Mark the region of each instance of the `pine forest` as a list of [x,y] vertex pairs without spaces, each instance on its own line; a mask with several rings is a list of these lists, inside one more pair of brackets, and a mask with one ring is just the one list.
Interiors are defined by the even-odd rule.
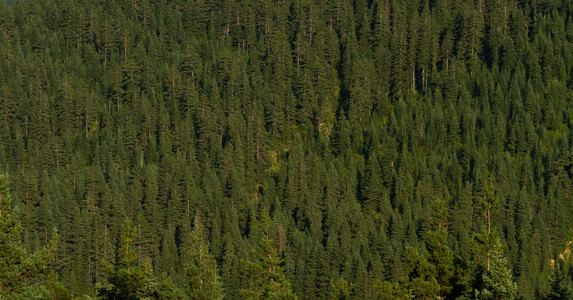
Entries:
[[20,0],[0,1],[0,299],[573,299],[573,27],[573,0]]

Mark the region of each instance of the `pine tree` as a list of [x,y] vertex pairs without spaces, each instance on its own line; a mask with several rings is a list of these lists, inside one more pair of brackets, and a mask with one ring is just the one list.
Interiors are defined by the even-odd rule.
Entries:
[[440,287],[439,295],[443,298],[447,296],[451,293],[454,284],[453,277],[455,269],[453,252],[449,247],[447,243],[447,232],[444,228],[438,231],[428,233],[427,247],[429,253],[428,262],[432,264],[435,268],[435,277]]
[[214,257],[210,254],[203,227],[200,220],[199,215],[195,219],[195,226],[189,236],[182,254],[182,263],[185,275],[185,290],[188,296],[192,299],[222,299],[224,295],[221,281],[217,271],[217,265]]
[[508,265],[507,259],[504,256],[501,241],[497,235],[494,234],[489,236],[491,242],[489,252],[488,268],[484,270],[481,275],[482,285],[481,289],[476,291],[476,297],[479,299],[514,299],[517,292],[517,285],[513,279],[512,272]]
[[396,299],[401,300],[414,299],[415,297],[411,292],[411,290],[397,283],[392,283],[387,281],[381,282],[380,281],[376,283],[376,292],[380,299],[387,300],[392,300]]
[[47,264],[54,259],[54,251],[58,237],[57,232],[54,233],[49,248],[43,248],[33,253],[28,253],[23,245],[21,236],[23,229],[21,223],[18,209],[12,207],[12,201],[9,186],[9,177],[6,175],[0,175],[0,298],[5,299],[20,299],[33,296],[37,297],[46,296],[46,290],[44,286],[40,284],[34,283],[33,279],[46,269]]
[[264,215],[261,221],[254,221],[254,233],[260,238],[256,247],[252,250],[253,260],[242,259],[241,262],[245,271],[250,279],[249,288],[241,290],[241,294],[247,299],[297,299],[292,291],[290,282],[286,278],[281,266],[282,260],[279,256],[275,247],[273,239],[271,239],[271,221],[268,215]]
[[97,286],[97,294],[99,299],[138,299],[157,296],[157,292],[153,287],[151,266],[148,262],[144,264],[139,263],[134,242],[138,230],[132,225],[130,220],[126,220],[123,225],[122,231],[117,243],[115,257],[115,261],[111,263],[104,261],[103,271],[109,284]]
[[564,269],[564,262],[561,260],[557,260],[554,265],[552,274],[549,278],[550,290],[548,295],[544,299],[552,300],[563,299],[570,299],[573,295],[570,282]]
[[349,299],[350,299],[350,295],[351,295],[354,288],[354,284],[349,282],[345,279],[342,277],[340,277],[336,280],[332,279],[330,285],[330,299],[342,300]]
[[429,253],[428,260],[435,268],[435,277],[440,287],[439,295],[442,298],[446,297],[451,294],[454,285],[453,278],[456,267],[454,264],[454,254],[448,244],[448,233],[446,227],[448,213],[444,201],[440,200],[436,200],[432,215],[432,220],[435,225],[437,230],[428,232],[426,243],[426,247]]

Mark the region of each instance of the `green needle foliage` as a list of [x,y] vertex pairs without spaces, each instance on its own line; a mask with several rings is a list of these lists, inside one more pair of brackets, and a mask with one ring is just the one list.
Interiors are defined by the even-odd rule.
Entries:
[[252,251],[252,260],[248,259],[242,259],[241,262],[244,271],[249,279],[249,288],[241,290],[241,295],[248,299],[297,299],[292,291],[290,282],[286,278],[281,265],[283,261],[278,254],[273,239],[271,239],[271,232],[272,220],[267,216],[263,215],[260,221],[255,219],[253,226],[254,235],[260,237],[257,245]]
[[99,299],[139,299],[154,298],[158,297],[152,281],[152,273],[150,263],[142,263],[139,261],[134,243],[136,235],[136,230],[130,221],[125,221],[122,227],[121,234],[117,242],[116,254],[113,262],[104,262],[104,267],[103,271],[108,282],[106,285],[98,287],[97,294]]
[[498,236],[495,234],[489,238],[490,240],[488,252],[488,263],[487,267],[482,274],[482,288],[476,292],[476,297],[479,299],[515,299],[517,292],[517,285],[514,280],[511,269],[509,269],[507,260],[503,252],[503,248],[500,240]]
[[[0,0],[0,173],[10,174],[11,204],[2,210],[5,232],[1,291],[21,296],[45,283],[47,291],[65,297],[100,297],[219,298],[237,299],[275,296],[324,299],[331,297],[333,282],[340,289],[335,296],[354,299],[423,297],[449,299],[477,296],[537,299],[555,290],[551,263],[573,238],[573,2],[569,0],[279,0],[49,0]],[[50,280],[37,272],[44,266],[39,262],[51,245],[53,227],[62,235],[50,259]],[[268,229],[256,229],[254,219],[264,224],[263,211],[274,220]],[[492,234],[497,231],[503,250],[497,252]],[[122,225],[125,219],[134,221],[128,235]],[[563,276],[564,287],[573,284],[572,276]],[[571,261],[564,260],[564,270],[571,270]]]
[[54,232],[52,239],[48,248],[44,248],[33,253],[29,253],[24,247],[22,243],[22,227],[18,208],[12,208],[12,200],[9,188],[9,177],[6,175],[0,175],[0,298],[5,299],[19,299],[33,297],[48,297],[48,290],[42,285],[37,283],[37,277],[46,270],[47,265],[54,260],[54,254],[58,237],[57,232]]
[[185,290],[190,299],[215,299],[219,300],[224,298],[223,288],[218,274],[216,261],[210,253],[208,245],[204,237],[205,235],[199,216],[195,220],[195,225],[192,232],[188,236],[187,245],[182,256],[186,284],[185,285]]
[[555,262],[554,269],[549,278],[549,284],[550,288],[549,293],[544,299],[549,299],[553,300],[560,299],[570,299],[573,295],[570,284],[567,280],[567,273],[564,269],[564,260],[559,259]]
[[350,283],[342,277],[340,277],[336,280],[332,280],[330,284],[331,291],[330,294],[330,298],[332,299],[336,299],[340,300],[349,299],[351,293],[354,288],[354,284]]

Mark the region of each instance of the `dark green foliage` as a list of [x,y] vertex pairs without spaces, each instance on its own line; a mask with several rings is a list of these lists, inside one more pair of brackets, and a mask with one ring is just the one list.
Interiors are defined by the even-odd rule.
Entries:
[[564,267],[564,262],[558,259],[553,267],[554,269],[551,274],[549,280],[549,294],[543,299],[567,299],[571,298],[572,294],[571,286],[567,279],[567,273]]
[[104,261],[103,272],[109,284],[97,288],[97,294],[100,299],[141,299],[155,296],[157,292],[154,288],[152,281],[151,267],[148,262],[144,263],[139,263],[135,246],[136,228],[127,220],[123,225],[117,243],[114,260],[112,263]]
[[35,278],[46,269],[47,265],[54,259],[54,252],[58,237],[57,232],[53,232],[53,236],[48,248],[43,248],[33,253],[28,253],[21,241],[22,229],[19,210],[12,207],[12,200],[9,185],[9,177],[2,174],[0,177],[0,297],[4,299],[20,299],[24,297],[47,297],[48,292],[44,285],[37,284]]
[[217,270],[216,262],[209,251],[208,245],[204,237],[205,233],[198,217],[195,220],[195,226],[192,232],[188,234],[187,241],[184,241],[185,245],[181,254],[185,277],[185,290],[190,299],[222,299],[224,295],[222,285]]
[[349,299],[353,289],[355,288],[354,284],[350,283],[342,277],[339,278],[335,280],[333,279],[330,284],[330,293],[329,297],[332,299],[342,300],[347,299]]
[[397,299],[401,300],[414,299],[415,297],[411,292],[411,290],[399,284],[395,283],[387,282],[389,281],[381,282],[380,281],[376,283],[376,288],[378,296],[382,299],[386,300]]
[[275,248],[274,241],[271,237],[271,228],[272,222],[268,216],[263,215],[262,221],[255,220],[253,226],[253,235],[259,238],[258,244],[252,251],[252,260],[244,259],[241,262],[249,280],[249,284],[248,288],[241,290],[241,295],[247,299],[297,299],[292,291],[290,282],[286,278],[281,265],[282,261]]
[[439,295],[442,297],[452,294],[452,291],[454,283],[454,272],[456,267],[454,264],[454,254],[447,244],[447,233],[444,229],[436,232],[429,232],[426,245],[429,255],[428,262],[435,266],[435,277],[440,287]]
[[508,267],[507,259],[504,257],[501,243],[498,237],[490,237],[492,240],[487,250],[488,252],[488,257],[486,269],[482,271],[482,284],[481,289],[476,291],[476,297],[479,299],[514,299],[517,292],[517,284],[514,282],[511,270]]
[[[32,276],[29,286],[47,285],[37,293],[52,292],[63,297],[95,296],[95,286],[113,289],[108,280],[116,275],[106,262],[136,271],[132,293],[162,298],[219,297],[242,299],[241,289],[248,291],[251,278],[242,262],[262,263],[253,250],[273,255],[277,282],[300,298],[347,298],[476,297],[476,292],[485,297],[540,298],[573,283],[570,275],[555,281],[550,260],[558,258],[573,233],[573,147],[573,7],[569,1],[338,0],[334,1],[236,1],[160,0],[34,1],[18,0],[0,4],[0,170],[11,175],[12,207],[19,207],[18,252],[39,253],[50,243],[53,226],[61,236],[52,264],[55,282]],[[132,259],[117,257],[116,237],[122,236],[124,219],[133,220]],[[252,224],[266,214],[273,218],[265,243]],[[264,276],[258,279],[258,289],[268,283]]]

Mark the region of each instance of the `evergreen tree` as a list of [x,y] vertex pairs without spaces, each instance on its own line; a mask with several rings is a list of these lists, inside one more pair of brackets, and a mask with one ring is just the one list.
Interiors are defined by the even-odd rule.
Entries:
[[543,299],[570,299],[573,293],[572,292],[570,283],[567,280],[567,275],[564,269],[564,263],[562,260],[558,259],[553,267],[554,269],[549,279],[549,288],[550,286],[549,294]]
[[[483,289],[493,261],[493,231],[499,230],[501,243],[507,246],[507,267],[515,272],[520,299],[545,297],[552,268],[550,262],[571,239],[573,208],[571,204],[573,120],[571,80],[573,69],[573,5],[570,1],[548,0],[522,1],[383,0],[285,1],[105,1],[7,1],[0,5],[0,172],[10,172],[13,203],[21,208],[21,246],[31,254],[50,242],[50,227],[57,226],[62,236],[53,264],[55,276],[64,286],[50,285],[64,294],[94,296],[94,283],[106,281],[101,260],[114,261],[114,237],[120,235],[122,218],[129,216],[138,227],[134,247],[140,264],[148,259],[159,279],[150,281],[150,290],[170,290],[159,298],[186,298],[185,292],[167,287],[188,285],[183,257],[192,237],[192,216],[199,215],[205,226],[199,242],[221,266],[221,283],[228,298],[241,299],[240,289],[248,287],[249,273],[240,271],[240,258],[255,258],[248,245],[261,238],[250,225],[265,211],[272,212],[274,245],[286,278],[293,283],[291,292],[302,297],[327,297],[330,284],[342,276],[356,285],[349,297],[371,297],[383,281],[386,297],[471,297]],[[433,223],[431,205],[439,197],[447,216],[439,227]],[[46,282],[40,275],[25,282]]]
[[340,300],[349,299],[353,289],[354,289],[354,284],[350,283],[342,277],[340,277],[336,280],[331,280],[330,287],[330,296],[328,296],[332,299]]
[[54,260],[54,252],[58,236],[55,231],[48,248],[43,248],[33,253],[28,253],[23,244],[21,237],[23,229],[21,223],[18,209],[12,207],[12,200],[9,188],[9,177],[6,175],[0,175],[0,298],[7,299],[14,299],[47,297],[47,291],[44,286],[33,281],[40,273],[44,271],[48,263]]
[[271,228],[272,222],[267,215],[263,215],[261,221],[255,220],[253,226],[253,234],[259,237],[258,243],[252,251],[253,260],[241,259],[244,271],[248,273],[248,278],[250,279],[249,288],[241,290],[241,294],[248,299],[297,299],[292,291],[290,282],[286,278],[281,265],[283,260],[279,257],[274,245],[274,241],[271,237]]
[[411,292],[411,290],[397,283],[392,283],[387,281],[381,282],[380,281],[376,283],[376,292],[380,298],[386,300],[397,299],[401,300],[414,299],[415,297]]
[[108,283],[97,288],[97,294],[100,299],[139,299],[149,297],[157,297],[158,292],[154,287],[152,280],[151,266],[148,261],[141,265],[138,259],[134,242],[136,235],[136,229],[129,220],[126,220],[116,244],[116,251],[113,264],[104,260],[103,271],[106,277]]
[[209,251],[208,245],[205,239],[205,233],[198,215],[195,219],[195,225],[192,232],[188,234],[187,240],[182,253],[182,262],[185,274],[185,290],[188,296],[192,299],[222,299],[224,295],[222,285],[218,274],[216,261]]
[[514,299],[517,292],[517,286],[513,278],[511,270],[508,266],[507,260],[504,256],[501,242],[497,235],[490,235],[491,242],[488,251],[489,257],[487,269],[483,270],[481,277],[481,287],[476,292],[476,297],[480,299]]

